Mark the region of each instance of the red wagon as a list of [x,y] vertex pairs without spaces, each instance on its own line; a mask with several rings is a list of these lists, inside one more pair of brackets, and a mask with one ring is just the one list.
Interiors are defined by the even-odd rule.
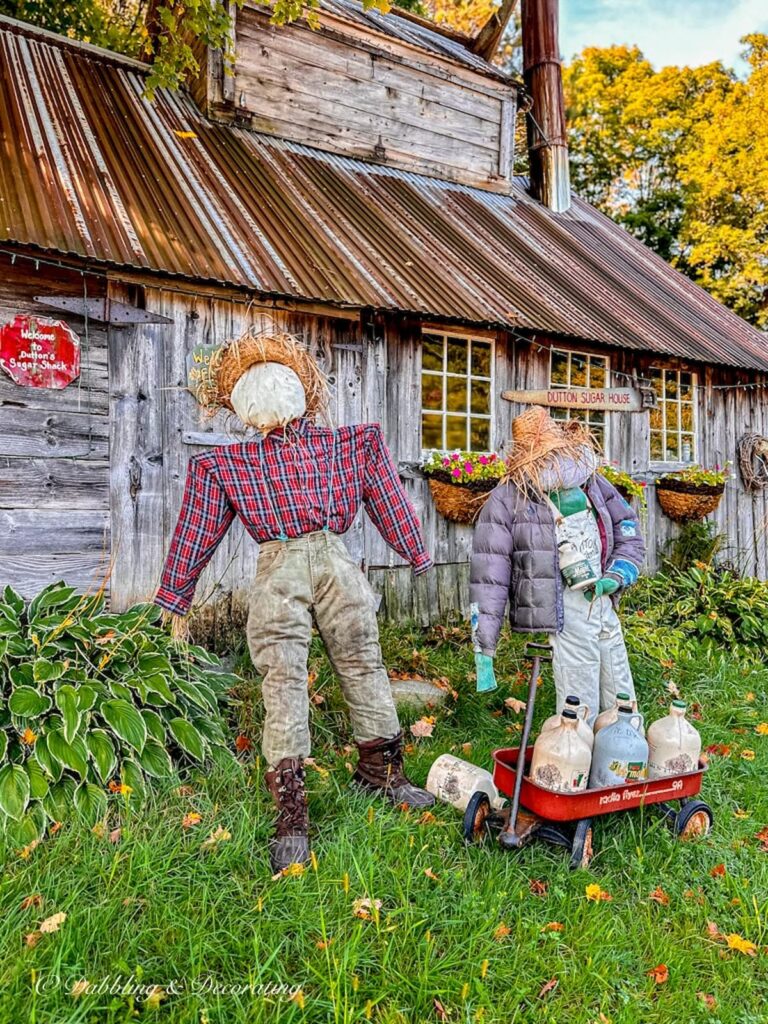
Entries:
[[493,812],[487,795],[481,792],[474,794],[467,807],[464,818],[464,836],[467,841],[474,841],[497,828],[499,844],[508,849],[519,848],[534,836],[571,849],[571,868],[587,867],[592,855],[592,822],[595,817],[648,805],[656,805],[678,836],[683,839],[706,834],[713,823],[713,811],[704,801],[694,799],[700,792],[706,764],[701,760],[697,769],[680,775],[570,793],[553,792],[536,784],[527,774],[534,748],[528,745],[541,659],[546,658],[547,646],[530,644],[526,653],[533,655],[533,668],[520,747],[499,749],[493,752],[493,777],[499,792],[511,798],[511,805],[500,812]]

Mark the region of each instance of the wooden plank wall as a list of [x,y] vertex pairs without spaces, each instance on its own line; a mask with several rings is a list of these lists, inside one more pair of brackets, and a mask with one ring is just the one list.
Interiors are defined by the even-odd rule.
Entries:
[[513,90],[504,83],[453,67],[403,46],[400,54],[384,52],[351,36],[340,38],[323,29],[314,31],[297,23],[287,28],[272,27],[264,13],[247,8],[238,12],[235,90],[239,107],[248,109],[253,129],[330,151],[474,184],[498,181],[507,186],[512,162],[512,109],[517,99]]
[[105,327],[90,321],[87,332],[83,319],[56,312],[33,301],[36,294],[83,296],[84,286],[90,295],[103,294],[104,284],[99,279],[68,274],[20,259],[13,266],[6,255],[0,259],[0,324],[12,319],[18,313],[30,313],[65,320],[81,339],[81,377],[61,391],[21,387],[0,370],[0,585],[11,584],[29,598],[47,584],[61,578],[82,590],[95,589],[108,573],[110,543],[108,442],[109,438],[107,344]]

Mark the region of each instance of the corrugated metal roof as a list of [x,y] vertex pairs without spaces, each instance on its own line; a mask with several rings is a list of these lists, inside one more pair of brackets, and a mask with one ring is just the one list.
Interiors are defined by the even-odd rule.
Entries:
[[235,285],[271,295],[340,304],[402,310],[425,315],[578,337],[604,344],[750,368],[768,369],[768,343],[759,333],[589,205],[577,199],[568,214],[553,214],[528,196],[520,179],[507,196],[324,153],[303,146],[206,121],[185,94],[159,93],[153,105],[142,98],[143,74],[133,61],[121,63],[5,23],[0,36],[0,127],[4,156],[0,163],[0,238],[116,265]]

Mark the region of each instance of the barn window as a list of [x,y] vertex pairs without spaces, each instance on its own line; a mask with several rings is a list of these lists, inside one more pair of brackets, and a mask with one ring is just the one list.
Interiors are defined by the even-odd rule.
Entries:
[[[553,348],[551,352],[550,367],[550,388],[601,388],[608,387],[610,383],[610,370],[609,361],[606,356]],[[559,420],[578,420],[585,423],[598,441],[602,450],[606,451],[607,431],[606,415],[604,411],[552,408],[552,418]]]
[[491,424],[493,397],[493,342],[489,339],[443,333],[428,332],[422,336],[422,449],[489,451],[491,447]]
[[650,461],[655,462],[690,463],[696,461],[695,392],[697,378],[695,374],[677,369],[651,368],[648,372],[658,399],[658,406],[650,411]]

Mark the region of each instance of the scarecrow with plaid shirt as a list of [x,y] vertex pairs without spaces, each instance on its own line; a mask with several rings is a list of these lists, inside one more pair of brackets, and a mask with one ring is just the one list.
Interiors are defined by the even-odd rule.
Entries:
[[266,781],[277,808],[276,832],[270,840],[270,859],[274,873],[309,859],[308,818],[303,761],[310,753],[307,659],[315,620],[347,701],[359,758],[353,781],[366,790],[381,792],[391,803],[422,807],[435,803],[432,795],[412,784],[404,773],[402,734],[381,652],[376,614],[378,598],[341,540],[362,505],[387,543],[419,574],[431,567],[417,516],[405,493],[378,425],[366,424],[329,429],[314,422],[327,403],[326,380],[304,347],[288,334],[249,334],[220,351],[214,368],[218,402],[261,433],[259,439],[220,447],[190,459],[182,507],[155,601],[168,612],[183,617],[190,608],[199,576],[236,516],[260,546],[249,610],[246,636],[255,668],[263,676],[262,693],[265,709],[262,750],[268,766]]

